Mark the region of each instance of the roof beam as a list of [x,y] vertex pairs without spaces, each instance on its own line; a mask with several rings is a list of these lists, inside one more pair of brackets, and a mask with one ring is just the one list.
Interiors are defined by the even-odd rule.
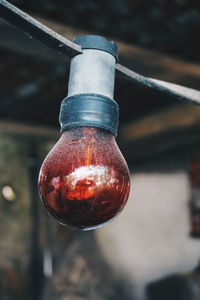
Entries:
[[121,126],[119,134],[119,142],[121,149],[129,163],[138,161],[164,154],[172,151],[179,150],[183,153],[186,149],[191,148],[191,152],[200,151],[200,107],[187,104],[180,104],[178,105],[150,115],[138,121],[132,122],[123,126]]
[[38,126],[32,126],[29,124],[25,124],[16,122],[12,122],[0,120],[0,132],[3,133],[16,135],[21,137],[30,138],[34,139],[33,138],[45,140],[51,140],[55,141],[60,137],[59,130],[54,129],[54,128]]

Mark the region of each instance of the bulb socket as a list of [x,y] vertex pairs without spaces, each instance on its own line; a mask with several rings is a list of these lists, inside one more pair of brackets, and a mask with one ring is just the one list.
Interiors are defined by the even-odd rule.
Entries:
[[119,119],[119,108],[117,103],[113,100],[109,98],[102,95],[96,94],[80,94],[65,98],[62,102],[61,105],[59,120],[61,127],[61,133],[71,128],[76,127],[95,127],[100,128],[106,130],[110,132],[115,136],[117,136],[118,123]]

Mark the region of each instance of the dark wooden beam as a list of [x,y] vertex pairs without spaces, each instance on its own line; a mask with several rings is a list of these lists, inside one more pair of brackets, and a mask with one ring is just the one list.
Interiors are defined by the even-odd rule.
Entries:
[[152,158],[156,159],[160,155],[165,155],[168,153],[173,153],[177,152],[181,153],[185,152],[189,153],[193,153],[196,151],[200,151],[200,107],[187,104],[182,104],[175,106],[148,116],[138,121],[132,122],[121,127],[119,134],[119,144],[121,149],[130,165],[139,163],[145,160],[149,160]]
[[138,121],[127,124],[122,127],[120,132],[123,139],[126,142],[134,141],[138,139],[145,138],[157,134],[161,134],[166,131],[170,131],[174,129],[180,129],[188,127],[193,127],[200,123],[200,108],[192,105],[186,104],[180,104],[148,116]]
[[57,130],[54,128],[34,126],[27,124],[23,124],[15,122],[11,122],[0,120],[0,132],[2,133],[6,133],[16,135],[21,137],[30,138],[34,138],[50,140],[55,141],[60,137],[59,129]]

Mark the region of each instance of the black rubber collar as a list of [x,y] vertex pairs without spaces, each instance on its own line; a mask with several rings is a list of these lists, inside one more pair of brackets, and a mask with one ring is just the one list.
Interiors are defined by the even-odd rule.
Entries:
[[115,137],[117,134],[119,115],[119,111],[118,104],[113,100],[107,97],[101,95],[95,94],[78,94],[80,95],[75,95],[64,99],[61,104],[60,114],[59,119],[61,127],[61,133],[71,128],[76,127],[95,127],[100,128],[111,132]]
[[80,36],[74,39],[73,42],[81,46],[82,49],[92,49],[101,50],[109,53],[115,57],[116,61],[118,61],[118,47],[116,43],[115,42],[106,40],[106,38],[102,36],[94,35],[86,35],[84,36]]

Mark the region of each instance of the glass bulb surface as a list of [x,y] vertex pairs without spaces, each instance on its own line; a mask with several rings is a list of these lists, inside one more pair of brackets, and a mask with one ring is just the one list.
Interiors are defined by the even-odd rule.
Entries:
[[39,178],[39,187],[40,195],[49,213],[61,223],[76,229],[87,230],[94,229],[110,221],[122,211],[127,201],[130,188],[130,179],[127,165],[117,145],[113,135],[99,128],[85,127],[77,127],[64,132],[60,139],[48,155],[44,161],[41,168]]

